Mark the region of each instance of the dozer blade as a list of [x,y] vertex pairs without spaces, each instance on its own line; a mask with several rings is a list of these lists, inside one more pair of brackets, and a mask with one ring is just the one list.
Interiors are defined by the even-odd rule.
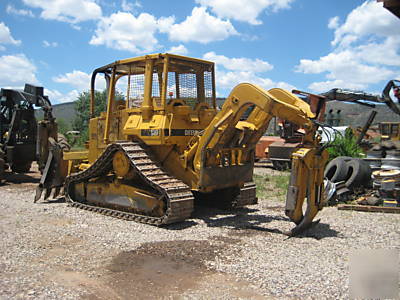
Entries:
[[49,197],[51,193],[52,189],[51,188],[47,188],[46,187],[45,192],[44,200],[47,200]]
[[59,193],[59,191],[62,186],[64,182],[65,177],[62,173],[62,165],[63,161],[62,156],[62,150],[60,146],[53,138],[49,137],[49,153],[43,173],[38,186],[36,190],[36,194],[33,202],[37,202],[41,197],[43,190],[45,190],[45,194],[44,199],[47,199],[50,195],[53,188],[57,189],[53,192],[56,197]]
[[56,198],[57,198],[60,193],[61,189],[61,187],[56,187],[55,189],[54,187],[54,192],[52,197],[55,199]]
[[35,197],[34,199],[34,203],[35,203],[40,199],[42,194],[43,188],[39,187],[41,186],[39,184],[36,189]]

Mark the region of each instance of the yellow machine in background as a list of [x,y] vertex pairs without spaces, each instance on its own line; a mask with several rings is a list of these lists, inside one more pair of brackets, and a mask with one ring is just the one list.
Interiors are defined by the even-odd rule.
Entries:
[[381,134],[381,137],[382,141],[386,140],[399,141],[400,139],[400,122],[383,122],[379,123],[379,130]]
[[[230,207],[238,207],[256,203],[255,186],[252,182],[255,146],[267,127],[270,120],[276,116],[294,123],[305,130],[305,134],[300,148],[293,152],[293,165],[286,206],[286,215],[297,224],[291,235],[307,227],[322,207],[323,181],[323,171],[327,157],[326,151],[321,148],[314,115],[307,104],[292,94],[282,89],[272,89],[267,91],[249,83],[240,84],[233,89],[220,111],[216,110],[214,62],[169,54],[154,54],[115,62],[94,70],[91,82],[91,116],[87,151],[62,153],[55,148],[48,162],[48,172],[44,172],[35,200],[39,199],[44,188],[48,197],[52,188],[60,188],[51,181],[53,176],[64,176],[64,190],[66,199],[77,207],[97,211],[117,217],[157,225],[182,221],[192,214],[194,200],[212,202]],[[98,117],[93,117],[95,104],[94,93],[98,74],[104,75],[108,89],[108,109]],[[116,90],[123,91],[126,97],[123,101],[115,99]],[[307,208],[303,216],[303,202],[307,197]],[[67,174],[59,174],[66,164]]]

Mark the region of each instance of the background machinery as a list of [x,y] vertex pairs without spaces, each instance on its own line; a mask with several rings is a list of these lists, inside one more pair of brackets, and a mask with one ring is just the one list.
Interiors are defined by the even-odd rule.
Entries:
[[[47,96],[44,96],[42,87],[26,84],[24,90],[6,89],[1,89],[0,94],[0,181],[4,180],[5,171],[9,169],[14,172],[21,173],[25,173],[29,171],[33,161],[38,161],[40,171],[44,169],[49,151],[48,142],[49,136],[57,141],[57,125],[53,116],[51,104]],[[38,122],[35,117],[35,112],[34,107],[39,107],[43,109],[44,113],[44,119]]]
[[[400,103],[400,81],[396,80],[391,80],[386,85],[381,95],[376,95],[365,92],[335,88],[325,93],[318,95],[296,90],[291,92],[301,95],[303,100],[310,104],[311,110],[315,112],[319,111],[318,120],[322,122],[327,121],[330,126],[339,126],[339,117],[336,119],[334,114],[330,112],[327,115],[327,120],[325,120],[325,110],[326,102],[331,101],[340,101],[363,105],[373,108],[375,107],[375,103],[387,105],[394,113],[400,115],[400,110],[397,104]],[[269,145],[265,152],[268,152],[268,159],[272,162],[275,169],[282,170],[290,168],[291,163],[291,154],[301,142],[303,133],[297,125],[285,120],[281,120],[280,140]],[[391,132],[391,135],[397,135],[396,131],[398,122],[391,123],[385,122],[380,125],[381,132]],[[361,132],[358,138],[358,143],[360,143],[366,132],[376,116],[376,111],[372,111]],[[393,97],[390,95],[393,91]]]
[[[309,226],[317,213],[323,207],[323,170],[328,157],[325,149],[320,147],[320,138],[317,133],[318,123],[309,105],[292,94],[282,89],[272,89],[267,91],[249,83],[240,84],[233,89],[220,111],[216,110],[214,62],[169,54],[154,54],[115,62],[96,69],[93,73],[91,83],[91,118],[89,126],[89,140],[84,151],[63,152],[57,144],[53,146],[34,200],[39,200],[44,189],[48,198],[54,187],[56,196],[63,185],[66,199],[73,206],[102,213],[120,218],[158,225],[182,221],[190,216],[194,207],[194,201],[204,201],[227,207],[238,207],[256,203],[255,186],[252,181],[255,145],[274,116],[288,120],[302,128],[304,132],[300,146],[293,154],[293,162],[285,213],[297,226],[288,234],[294,234]],[[98,117],[94,117],[95,98],[95,83],[99,74],[105,77],[108,89],[108,109]],[[123,91],[126,99],[120,101],[115,98],[116,90]],[[308,207],[303,214],[302,208],[306,198]]]

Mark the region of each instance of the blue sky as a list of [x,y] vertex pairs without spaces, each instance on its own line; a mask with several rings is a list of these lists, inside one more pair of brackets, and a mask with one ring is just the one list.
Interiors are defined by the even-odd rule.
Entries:
[[355,89],[379,93],[389,79],[400,78],[400,20],[375,1],[337,0],[333,1],[311,0],[194,0],[190,1],[80,0],[2,0],[0,6],[0,87],[20,88],[27,82],[44,86],[53,103],[73,101],[81,91],[89,89],[90,74],[96,68],[116,60],[155,52],[169,52],[211,60],[217,63],[217,90],[219,96],[226,96],[235,85],[241,82],[253,82],[267,89],[272,87],[293,88],[319,93],[335,87]]

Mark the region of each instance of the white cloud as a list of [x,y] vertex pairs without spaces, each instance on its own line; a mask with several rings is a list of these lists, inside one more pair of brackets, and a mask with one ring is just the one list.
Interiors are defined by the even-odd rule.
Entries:
[[347,17],[345,23],[338,27],[335,32],[335,37],[331,44],[335,45],[340,44],[342,40],[346,38],[347,35],[354,36],[358,39],[364,36],[373,35],[381,37],[396,36],[400,35],[400,20],[397,18],[387,10],[382,7],[382,4],[375,1],[365,1],[363,4],[353,10]]
[[360,90],[364,90],[367,86],[363,84],[358,84],[342,80],[329,80],[327,81],[319,82],[315,82],[309,85],[309,88],[314,91],[320,93],[329,91],[331,89],[340,87],[341,88],[345,89]]
[[[268,89],[276,87],[283,88],[289,90],[293,89],[294,86],[285,82],[277,82],[259,74],[270,70],[274,67],[267,62],[260,59],[252,59],[243,57],[239,58],[230,58],[222,55],[218,55],[213,52],[208,52],[203,55],[203,59],[214,61],[216,64],[216,84],[217,88],[222,89],[228,92],[235,86],[240,83],[247,82],[258,85],[265,89]],[[220,89],[217,94],[221,95],[225,94]]]
[[334,29],[338,28],[339,24],[339,18],[338,16],[334,16],[336,17],[332,17],[329,21],[328,24],[328,28],[330,29]]
[[211,7],[212,11],[218,15],[219,17],[226,18],[247,22],[253,25],[258,25],[263,23],[257,19],[261,12],[268,9],[275,12],[281,9],[285,9],[290,7],[290,5],[293,0],[249,0],[245,1],[241,0],[196,0],[196,2],[204,6]]
[[129,51],[135,53],[145,53],[154,51],[158,46],[158,41],[155,37],[155,34],[158,28],[158,23],[155,17],[146,13],[142,13],[136,17],[129,13],[123,12],[113,13],[110,17],[105,17],[100,20],[94,35],[90,41],[90,45],[104,45],[110,48]]
[[53,82],[54,81],[58,83],[63,83],[68,84],[72,86],[81,91],[90,89],[90,81],[91,75],[88,74],[84,72],[76,70],[72,71],[72,72],[61,75],[59,75],[53,78]]
[[93,0],[54,0],[50,1],[46,0],[22,0],[25,4],[31,7],[38,8],[42,9],[40,16],[44,19],[56,20],[65,22],[74,23],[78,23],[83,21],[99,19],[101,17],[102,13],[101,7]]
[[56,42],[48,42],[47,40],[43,40],[43,47],[57,47],[58,45],[58,43]]
[[243,71],[243,70],[247,71],[256,72],[263,72],[268,71],[273,69],[273,66],[269,63],[260,59],[252,59],[241,57],[243,58],[229,58],[223,55],[218,55],[214,52],[209,52],[203,55],[204,59],[212,61],[223,66],[225,69],[230,70]]
[[299,66],[297,67],[297,71],[307,74],[317,74],[325,72],[328,72],[327,77],[328,79],[335,80],[339,79],[349,83],[347,84],[370,84],[378,82],[392,76],[393,72],[383,67],[363,63],[354,51],[348,50],[347,50],[336,53],[332,53],[317,60],[302,59]]
[[23,9],[17,9],[13,6],[9,4],[6,8],[6,12],[9,14],[13,14],[23,16],[34,17],[34,13],[33,15],[32,11]]
[[269,78],[266,78],[259,76],[253,72],[246,71],[238,72],[226,72],[217,70],[216,75],[216,84],[217,88],[221,88],[230,90],[234,88],[237,84],[246,82],[250,83],[255,84],[265,89],[276,88],[282,88],[290,91],[296,87],[288,83],[284,82],[276,82]]
[[17,54],[15,55],[5,55],[0,57],[0,77],[1,87],[19,88],[23,87],[25,83],[38,84],[39,82],[36,76],[36,66],[23,54]]
[[187,49],[184,45],[180,44],[181,45],[171,47],[167,52],[169,53],[181,55],[186,55],[188,54],[188,50]]
[[[86,91],[90,89],[90,86],[91,74],[86,73],[82,71],[77,70],[73,70],[72,72],[67,73],[53,77],[53,81],[59,83],[67,84],[73,87],[79,91]],[[102,90],[106,86],[104,78],[97,76],[96,81],[96,89]]]
[[73,90],[65,94],[62,93],[57,90],[54,90],[44,89],[44,94],[48,96],[52,104],[61,103],[71,102],[76,101],[79,95],[79,91],[77,90]]
[[174,16],[171,16],[167,17],[161,17],[157,22],[158,26],[158,30],[163,33],[168,33],[172,26],[173,26],[175,22],[175,18]]
[[232,35],[237,35],[237,32],[229,20],[223,20],[211,15],[207,12],[205,7],[194,7],[191,15],[186,18],[182,23],[170,25],[170,28],[164,28],[163,31],[168,31],[170,40],[174,41],[191,42],[189,41],[199,42],[205,44],[214,41],[224,40],[225,39]]
[[9,28],[2,22],[0,24],[0,44],[7,44],[20,45],[21,43],[21,41],[19,40],[15,40],[12,36]]
[[134,12],[135,10],[135,8],[141,8],[142,6],[140,2],[138,1],[134,1],[122,0],[121,7],[123,11],[128,12]]
[[328,27],[335,30],[332,44],[334,48],[332,52],[315,60],[307,59],[301,59],[299,65],[295,67],[295,71],[307,74],[318,74],[325,73],[326,81],[315,82],[310,84],[308,88],[318,92],[335,87],[341,87],[353,89],[368,89],[369,84],[374,84],[391,79],[399,72],[393,68],[400,66],[400,20],[384,9],[381,4],[374,1],[366,1],[349,13],[344,23],[340,25],[337,17],[330,19]]
[[384,42],[372,42],[363,44],[355,47],[354,52],[356,56],[366,62],[373,63],[390,66],[400,66],[400,57],[399,53],[400,47],[400,35],[398,36],[391,36],[385,39]]
[[[90,86],[91,74],[86,73],[82,71],[77,70],[73,70],[72,72],[67,73],[53,77],[53,81],[59,83],[66,84],[73,87],[74,89],[67,93],[62,93],[57,90],[45,90],[51,101],[55,103],[63,103],[68,102],[75,101],[81,92],[88,91],[90,90]],[[98,90],[102,90],[105,89],[106,85],[105,79],[103,77],[97,76],[96,80],[96,84],[95,88]]]
[[[225,39],[231,35],[236,35],[238,34],[232,25],[229,20],[222,20],[210,15],[204,7],[194,7],[192,13],[183,22],[176,24],[174,16],[155,18],[152,14],[145,13],[135,16],[131,13],[125,12],[118,12],[106,17],[101,18],[97,25],[95,32],[89,43],[92,45],[104,45],[109,48],[128,51],[139,54],[152,52],[161,47],[155,35],[159,32],[168,34],[170,40],[175,41],[187,42],[192,41],[203,43],[207,43]],[[185,47],[181,45],[173,50],[186,52]]]

